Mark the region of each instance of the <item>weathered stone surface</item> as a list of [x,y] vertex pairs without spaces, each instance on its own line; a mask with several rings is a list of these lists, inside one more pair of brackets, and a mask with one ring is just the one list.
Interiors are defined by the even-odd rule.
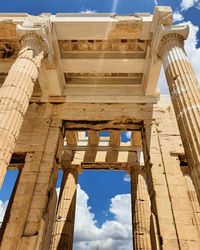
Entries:
[[64,170],[63,175],[62,183],[60,191],[60,195],[56,215],[54,228],[52,236],[52,242],[51,249],[54,250],[58,249],[62,250],[63,249],[67,249],[72,250],[73,246],[73,237],[74,227],[76,200],[77,178],[78,173],[76,169],[69,168]]
[[[54,121],[46,122],[46,120],[41,121],[38,119],[37,127],[39,128],[42,124],[47,129],[38,131],[35,129],[39,135],[38,145],[35,152],[27,153],[25,164],[21,171],[18,184],[16,190],[15,195],[12,202],[9,216],[1,244],[1,249],[12,250],[17,246],[17,249],[49,249],[51,234],[56,203],[56,199],[55,189],[57,177],[58,166],[56,162],[57,148],[60,138],[62,141],[61,123],[55,123]],[[34,114],[37,118],[37,113]],[[33,137],[36,135],[33,132]],[[58,157],[58,163],[60,160]],[[41,179],[43,179],[42,184]]]
[[[0,185],[8,168],[12,169],[19,168],[20,172],[12,194],[1,230],[0,242],[2,250],[27,250],[72,249],[76,199],[77,171],[89,169],[104,170],[125,170],[129,172],[131,181],[132,207],[133,241],[135,249],[169,250],[174,249],[200,249],[200,208],[198,200],[200,191],[200,126],[200,102],[199,91],[194,73],[183,49],[183,39],[187,38],[188,30],[186,26],[172,26],[172,8],[157,6],[153,15],[143,13],[127,16],[121,16],[106,14],[65,14],[51,15],[45,14],[35,17],[24,14],[0,14]],[[156,86],[160,71],[161,61],[164,67],[172,100],[173,108],[170,101],[163,97],[157,106],[158,98]],[[59,168],[64,171],[60,197],[57,203],[56,182]],[[15,62],[13,62],[18,52],[17,46],[21,42],[22,47]],[[101,136],[102,131],[109,131],[108,136]],[[124,142],[124,130],[129,140]],[[15,23],[24,23],[17,28],[17,33]],[[48,59],[41,60],[48,54]]]
[[146,176],[145,171],[140,168],[134,169],[134,168],[130,170],[131,185],[132,213],[132,217],[133,237],[134,249],[152,249],[151,245],[150,234],[150,209],[149,202],[148,191],[146,183]]
[[10,161],[11,156],[14,150],[15,144],[20,132],[21,127],[24,119],[24,116],[28,108],[29,103],[33,90],[34,83],[38,77],[38,71],[42,60],[44,56],[44,52],[41,47],[42,40],[34,33],[22,38],[22,42],[23,46],[19,53],[18,57],[15,62],[12,66],[5,81],[0,89],[0,132],[0,163],[1,167],[0,172],[0,185],[2,184],[7,167]]
[[181,137],[183,144],[191,170],[192,177],[196,187],[198,196],[199,196],[200,192],[199,193],[200,187],[199,183],[200,173],[200,128],[199,124],[200,120],[200,99],[198,83],[191,65],[188,60],[183,47],[183,38],[180,34],[173,33],[163,37],[159,51],[160,56],[161,56],[172,100]]

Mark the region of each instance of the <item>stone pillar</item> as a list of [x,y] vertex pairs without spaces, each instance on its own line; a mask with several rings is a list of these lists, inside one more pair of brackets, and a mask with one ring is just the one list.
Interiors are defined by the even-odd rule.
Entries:
[[146,184],[146,179],[144,170],[142,170],[142,167],[138,167],[130,170],[131,185],[131,189],[132,211],[132,219],[133,239],[133,243],[134,249],[152,249],[151,247],[150,232],[150,204],[148,196],[148,192]]
[[54,250],[61,250],[63,249],[72,250],[73,246],[74,223],[75,217],[76,198],[77,188],[77,178],[78,174],[77,169],[72,168],[68,168],[63,170],[63,175],[61,187],[57,212],[56,219],[53,232],[51,249]]
[[29,120],[35,125],[30,127],[27,136],[31,142],[34,142],[34,147],[30,148],[26,156],[25,163],[20,175],[19,180],[10,210],[8,219],[2,239],[0,247],[1,250],[11,250],[16,249],[20,250],[29,249],[29,250],[42,249],[46,250],[50,248],[50,241],[52,233],[55,212],[57,200],[56,197],[56,183],[57,179],[58,165],[61,164],[61,159],[63,139],[62,121],[51,118],[51,112],[48,108],[44,109],[42,106],[50,107],[52,105],[46,104],[38,106],[36,114]]
[[[17,139],[23,122],[25,113],[26,113],[33,90],[34,84],[38,77],[38,70],[40,66],[41,61],[46,53],[47,49],[46,43],[43,39],[38,33],[39,28],[36,30],[32,29],[26,32],[26,31],[23,27],[23,34],[21,37],[21,41],[22,47],[16,60],[12,66],[5,81],[0,89],[0,185],[1,187],[6,171],[6,169],[10,161],[15,145]],[[18,31],[20,35],[21,33],[20,28]]]
[[175,26],[170,27],[170,28],[162,26],[161,33],[161,41],[158,50],[158,54],[161,58],[165,72],[169,89],[177,120],[180,132],[181,137],[188,161],[191,168],[192,177],[197,189],[199,189],[196,191],[200,194],[200,184],[199,180],[200,176],[200,91],[198,87],[198,83],[191,65],[188,60],[185,52],[183,48],[183,40],[187,37],[188,31],[188,27],[186,26],[181,27]]

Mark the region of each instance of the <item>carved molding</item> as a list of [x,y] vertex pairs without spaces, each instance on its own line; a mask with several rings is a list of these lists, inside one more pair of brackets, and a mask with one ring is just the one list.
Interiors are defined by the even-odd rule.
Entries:
[[120,51],[141,52],[145,52],[146,50],[146,43],[143,41],[139,41],[136,39],[111,39],[107,40],[69,40],[59,41],[59,45],[62,53],[64,52],[77,51],[85,51],[83,52],[95,51],[99,52],[104,51]]
[[142,28],[142,22],[140,21],[132,21],[128,20],[130,21],[120,21],[120,22],[116,24],[115,29],[108,34],[108,38],[111,39],[119,39],[121,38],[126,39],[137,39],[141,36],[140,35]]
[[141,73],[88,73],[84,72],[86,73],[66,73],[64,74],[68,77],[87,77],[85,78],[92,77],[119,77],[121,78],[126,77],[137,78],[141,78],[143,74]]
[[8,40],[1,40],[0,43],[0,61],[1,59],[5,60],[8,59],[12,59],[16,58],[19,51],[20,45],[18,41]]
[[117,21],[114,29],[108,33],[108,39],[139,39],[142,29],[142,19],[139,17],[132,15],[134,16],[119,16],[117,15],[112,17]]

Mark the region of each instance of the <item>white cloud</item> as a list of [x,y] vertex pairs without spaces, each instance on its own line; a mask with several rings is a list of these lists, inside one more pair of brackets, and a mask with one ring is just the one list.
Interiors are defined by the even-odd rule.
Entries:
[[126,175],[128,174],[124,175],[123,181],[124,180],[126,182],[130,182],[130,175]]
[[200,0],[182,0],[181,4],[180,5],[180,6],[182,10],[186,10],[192,7],[194,7],[199,8],[200,6]]
[[158,88],[160,89],[160,93],[163,94],[169,94],[169,91],[166,79],[165,73],[163,67],[162,67],[160,72],[160,76],[158,82]]
[[83,10],[82,9],[81,13],[96,13],[96,10],[87,9],[87,8]]
[[101,250],[128,250],[132,249],[132,236],[131,217],[130,206],[131,208],[130,194],[125,194],[117,195],[111,199],[110,211],[114,216],[114,220],[108,220],[99,228],[97,227],[95,217],[93,213],[91,213],[91,209],[88,205],[88,201],[89,197],[78,185],[77,201],[76,218],[75,224],[74,245],[73,250],[91,250],[96,249],[97,246],[101,246]]
[[178,22],[183,21],[184,18],[182,14],[178,11],[177,11],[173,13],[173,20],[174,22]]
[[56,188],[57,197],[59,197],[60,191],[60,187]]
[[[110,212],[114,214],[117,221],[118,221],[126,225],[130,225],[131,223],[131,213],[130,208],[131,210],[131,203],[130,205],[131,199],[131,195],[129,194],[120,194],[122,195],[117,195],[113,198],[111,200]],[[125,208],[125,212],[124,210]]]
[[[75,242],[84,241],[88,241],[92,239],[96,240],[99,238],[99,234],[100,234],[99,230],[96,226],[96,223],[94,214],[90,212],[90,208],[87,203],[89,198],[87,194],[81,189],[79,185],[78,184],[77,195],[76,212],[75,231]],[[91,235],[92,233],[92,237],[91,239]],[[87,224],[87,228],[86,226]]]
[[0,199],[0,225],[3,221],[4,215],[5,214],[8,203],[8,200],[4,202],[3,203]]
[[131,138],[131,131],[126,131],[124,135],[126,136],[126,140],[129,141]]
[[[123,194],[117,195],[111,199],[110,207],[109,211],[114,215],[114,219],[105,221],[101,227],[97,227],[97,223],[95,219],[95,215],[90,211],[91,209],[88,205],[88,200],[89,198],[85,191],[81,189],[80,185],[78,185],[77,197],[76,212],[75,230],[74,237],[74,243],[73,250],[91,250],[96,249],[97,246],[101,246],[101,250],[128,250],[132,249],[132,239],[131,206],[131,194]],[[0,222],[2,222],[9,201],[2,202],[0,199]],[[59,194],[60,188],[57,188],[57,194]]]
[[154,4],[157,5],[158,5],[158,1],[156,0],[154,0]]
[[197,48],[198,41],[197,38],[197,32],[199,31],[199,27],[194,25],[189,21],[190,22],[184,23],[189,25],[190,31],[189,36],[185,43],[185,49],[190,62],[191,62],[192,65],[197,77],[199,84],[200,82],[200,69],[199,65],[200,57],[200,48]]

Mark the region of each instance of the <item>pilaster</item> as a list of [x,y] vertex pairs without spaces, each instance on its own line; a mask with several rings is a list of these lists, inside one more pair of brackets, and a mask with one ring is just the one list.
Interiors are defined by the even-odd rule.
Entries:
[[[172,107],[166,107],[165,109],[154,111],[154,116],[158,117],[151,127],[151,131],[145,126],[146,129],[144,135],[144,145],[146,142],[146,134],[150,132],[150,142],[147,152],[145,150],[145,160],[147,168],[147,176],[150,198],[151,196],[151,210],[156,220],[154,226],[158,234],[160,248],[154,248],[157,249],[198,249],[200,238],[198,224],[196,220],[196,216],[193,209],[193,202],[188,194],[186,185],[180,166],[179,160],[174,156],[175,152],[183,150],[177,125],[174,121],[175,115]],[[155,113],[159,112],[159,116]]]
[[152,245],[153,249],[179,249],[178,241],[175,228],[173,215],[171,209],[170,199],[167,187],[167,184],[165,176],[165,172],[162,160],[162,156],[160,151],[160,147],[157,132],[155,124],[150,125],[145,125],[145,130],[143,133],[143,142],[144,156],[146,169],[146,173],[148,185],[148,190],[150,199],[151,207],[151,235]]

